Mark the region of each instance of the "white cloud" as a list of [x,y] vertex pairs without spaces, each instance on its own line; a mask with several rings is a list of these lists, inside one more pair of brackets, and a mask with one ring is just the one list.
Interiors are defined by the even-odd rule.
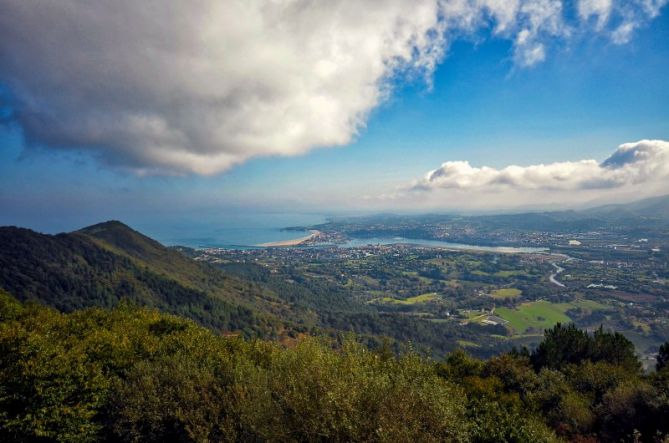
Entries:
[[443,24],[439,19],[437,1],[394,0],[361,4],[347,0],[327,1],[137,1],[91,2],[80,0],[43,1],[7,0],[0,5],[0,79],[8,84],[17,97],[17,117],[30,141],[52,146],[96,148],[105,160],[146,172],[178,172],[215,173],[256,155],[296,155],[315,147],[347,144],[364,124],[367,115],[389,92],[388,78],[399,71],[429,77],[445,50]]
[[609,18],[613,4],[613,0],[580,0],[578,3],[578,12],[580,17],[584,20],[588,20],[590,17],[595,16],[597,20],[597,28],[600,29],[605,25]]
[[[217,173],[255,156],[300,154],[315,148],[348,144],[364,126],[369,113],[390,94],[395,77],[425,78],[428,85],[451,40],[489,26],[497,37],[514,41],[513,58],[519,66],[531,66],[545,59],[551,39],[570,35],[561,0],[400,0],[374,1],[332,0],[224,0],[125,0],[93,2],[82,0],[5,0],[0,3],[0,83],[9,87],[16,118],[29,145],[94,150],[104,162],[144,173]],[[625,9],[625,17],[611,38],[625,42],[644,17],[654,17],[667,0],[638,0]],[[601,16],[603,9],[590,9]]]
[[584,4],[589,4],[589,6],[584,6],[585,10],[598,17],[599,29],[608,20],[609,16],[616,16],[617,23],[611,33],[611,40],[616,44],[627,44],[631,39],[634,31],[650,19],[656,18],[662,8],[667,4],[669,0],[611,0],[607,8],[599,3],[603,0],[582,0],[579,4],[579,8]]
[[577,7],[578,14],[582,20],[587,21],[594,16],[596,20],[596,30],[602,30],[605,26],[613,17],[617,23],[611,33],[611,38],[614,43],[619,44],[625,44],[630,40],[634,31],[649,19],[655,18],[659,13],[662,7],[666,5],[669,0],[578,0]]
[[624,44],[629,42],[631,38],[632,34],[637,27],[637,23],[633,21],[628,21],[621,24],[612,32],[611,37],[613,42],[617,44]]
[[637,142],[623,144],[608,158],[599,164],[595,159],[524,166],[511,165],[501,169],[486,167],[472,167],[468,161],[447,161],[439,168],[428,172],[424,178],[411,185],[411,189],[417,191],[428,191],[440,189],[472,190],[477,192],[532,191],[572,191],[621,188],[626,186],[660,182],[669,184],[669,142],[661,140],[642,140]]
[[577,206],[629,201],[641,198],[666,194],[669,187],[669,141],[659,140],[642,140],[637,142],[621,144],[608,158],[600,162],[590,159],[523,166],[512,165],[501,168],[472,166],[469,161],[447,161],[435,170],[430,171],[422,178],[396,188],[394,192],[369,195],[365,203],[368,208],[386,208],[390,205],[396,210],[406,209],[417,210],[510,210],[522,208],[563,209]]

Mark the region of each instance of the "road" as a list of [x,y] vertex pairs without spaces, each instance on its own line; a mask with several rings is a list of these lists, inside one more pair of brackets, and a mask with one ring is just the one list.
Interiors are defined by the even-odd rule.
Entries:
[[566,287],[563,283],[559,282],[555,277],[559,274],[564,271],[564,268],[560,267],[560,266],[553,262],[551,264],[556,268],[556,272],[555,272],[549,276],[549,278],[550,282],[560,287]]

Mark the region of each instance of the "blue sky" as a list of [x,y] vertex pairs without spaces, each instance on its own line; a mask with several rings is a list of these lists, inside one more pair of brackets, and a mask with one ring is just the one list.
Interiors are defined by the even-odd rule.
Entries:
[[[392,73],[392,93],[365,108],[366,121],[348,138],[321,149],[319,139],[295,153],[290,150],[254,153],[218,170],[147,170],[147,160],[138,156],[110,157],[113,147],[87,149],[78,140],[70,146],[42,140],[25,146],[26,121],[11,119],[0,131],[0,224],[18,224],[48,231],[65,230],[108,218],[137,220],[146,223],[154,218],[216,217],[218,213],[275,211],[284,212],[353,213],[361,211],[430,211],[485,210],[489,204],[489,188],[463,186],[459,178],[420,181],[428,171],[437,170],[446,161],[468,161],[473,168],[487,166],[499,172],[510,165],[526,166],[593,159],[600,162],[611,156],[620,144],[644,140],[669,141],[669,14],[664,7],[657,17],[645,19],[625,44],[615,44],[606,32],[584,32],[574,37],[541,37],[546,59],[525,67],[516,60],[517,37],[493,35],[490,25],[447,36],[451,44],[439,43],[445,51],[426,81],[421,74]],[[539,188],[515,183],[508,195],[527,190],[528,198],[515,201],[506,197],[491,209],[512,209],[524,206],[565,207],[639,195],[637,188],[627,188],[627,183],[584,190],[582,198],[571,189]],[[6,115],[25,105],[19,102],[21,92],[6,70],[0,69]],[[645,188],[651,196],[668,183],[663,175]],[[417,182],[431,195],[416,197],[409,188]],[[470,194],[477,205],[467,206]],[[0,65],[13,61],[0,58]]]

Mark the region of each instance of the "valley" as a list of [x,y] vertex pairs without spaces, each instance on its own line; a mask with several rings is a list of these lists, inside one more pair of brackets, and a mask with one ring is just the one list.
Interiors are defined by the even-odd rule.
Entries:
[[[667,196],[620,206],[595,208],[583,211],[487,216],[384,216],[341,218],[314,226],[289,228],[296,230],[312,229],[312,236],[288,248],[175,248],[195,259],[271,288],[277,295],[290,294],[291,302],[311,307],[321,327],[389,337],[399,341],[408,339],[438,356],[456,346],[464,346],[475,355],[486,356],[518,346],[536,346],[545,329],[559,323],[571,322],[590,331],[602,326],[619,331],[633,341],[646,366],[652,366],[657,349],[669,335],[669,227],[666,222]],[[408,322],[421,325],[408,334],[403,328],[387,327],[387,322]],[[365,317],[365,321],[346,321],[352,316]]]
[[[205,261],[242,278],[252,279],[270,287],[277,293],[305,293],[324,319],[348,315],[355,311],[423,323],[424,327],[408,337],[416,343],[430,346],[433,335],[447,334],[441,338],[444,342],[467,337],[467,348],[476,355],[487,355],[517,346],[535,346],[545,330],[557,323],[575,322],[580,328],[593,329],[603,325],[626,334],[637,346],[637,351],[651,363],[655,353],[669,332],[669,306],[666,296],[669,290],[664,283],[650,280],[654,273],[667,274],[666,263],[628,258],[595,262],[544,253],[532,254],[512,254],[455,251],[405,244],[392,245],[372,245],[355,248],[322,247],[240,250],[218,249],[190,250],[179,248],[200,261]],[[368,332],[367,328],[343,322],[344,328],[357,332]],[[341,309],[333,305],[334,300],[347,301]],[[400,337],[394,331],[382,330],[383,335]],[[617,285],[615,291],[607,288],[609,284]],[[608,285],[597,286],[602,280]]]

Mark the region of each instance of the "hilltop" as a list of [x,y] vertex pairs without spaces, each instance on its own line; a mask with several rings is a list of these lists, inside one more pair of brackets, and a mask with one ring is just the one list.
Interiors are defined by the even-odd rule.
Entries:
[[167,312],[189,317],[206,326],[225,331],[240,331],[247,335],[271,335],[285,328],[285,319],[291,317],[290,307],[273,294],[256,285],[225,273],[208,265],[194,261],[117,221],[108,221],[70,233],[47,235],[16,227],[0,227],[0,286],[21,300],[35,300],[65,312],[92,306],[111,307],[126,299],[136,304],[155,307]]

